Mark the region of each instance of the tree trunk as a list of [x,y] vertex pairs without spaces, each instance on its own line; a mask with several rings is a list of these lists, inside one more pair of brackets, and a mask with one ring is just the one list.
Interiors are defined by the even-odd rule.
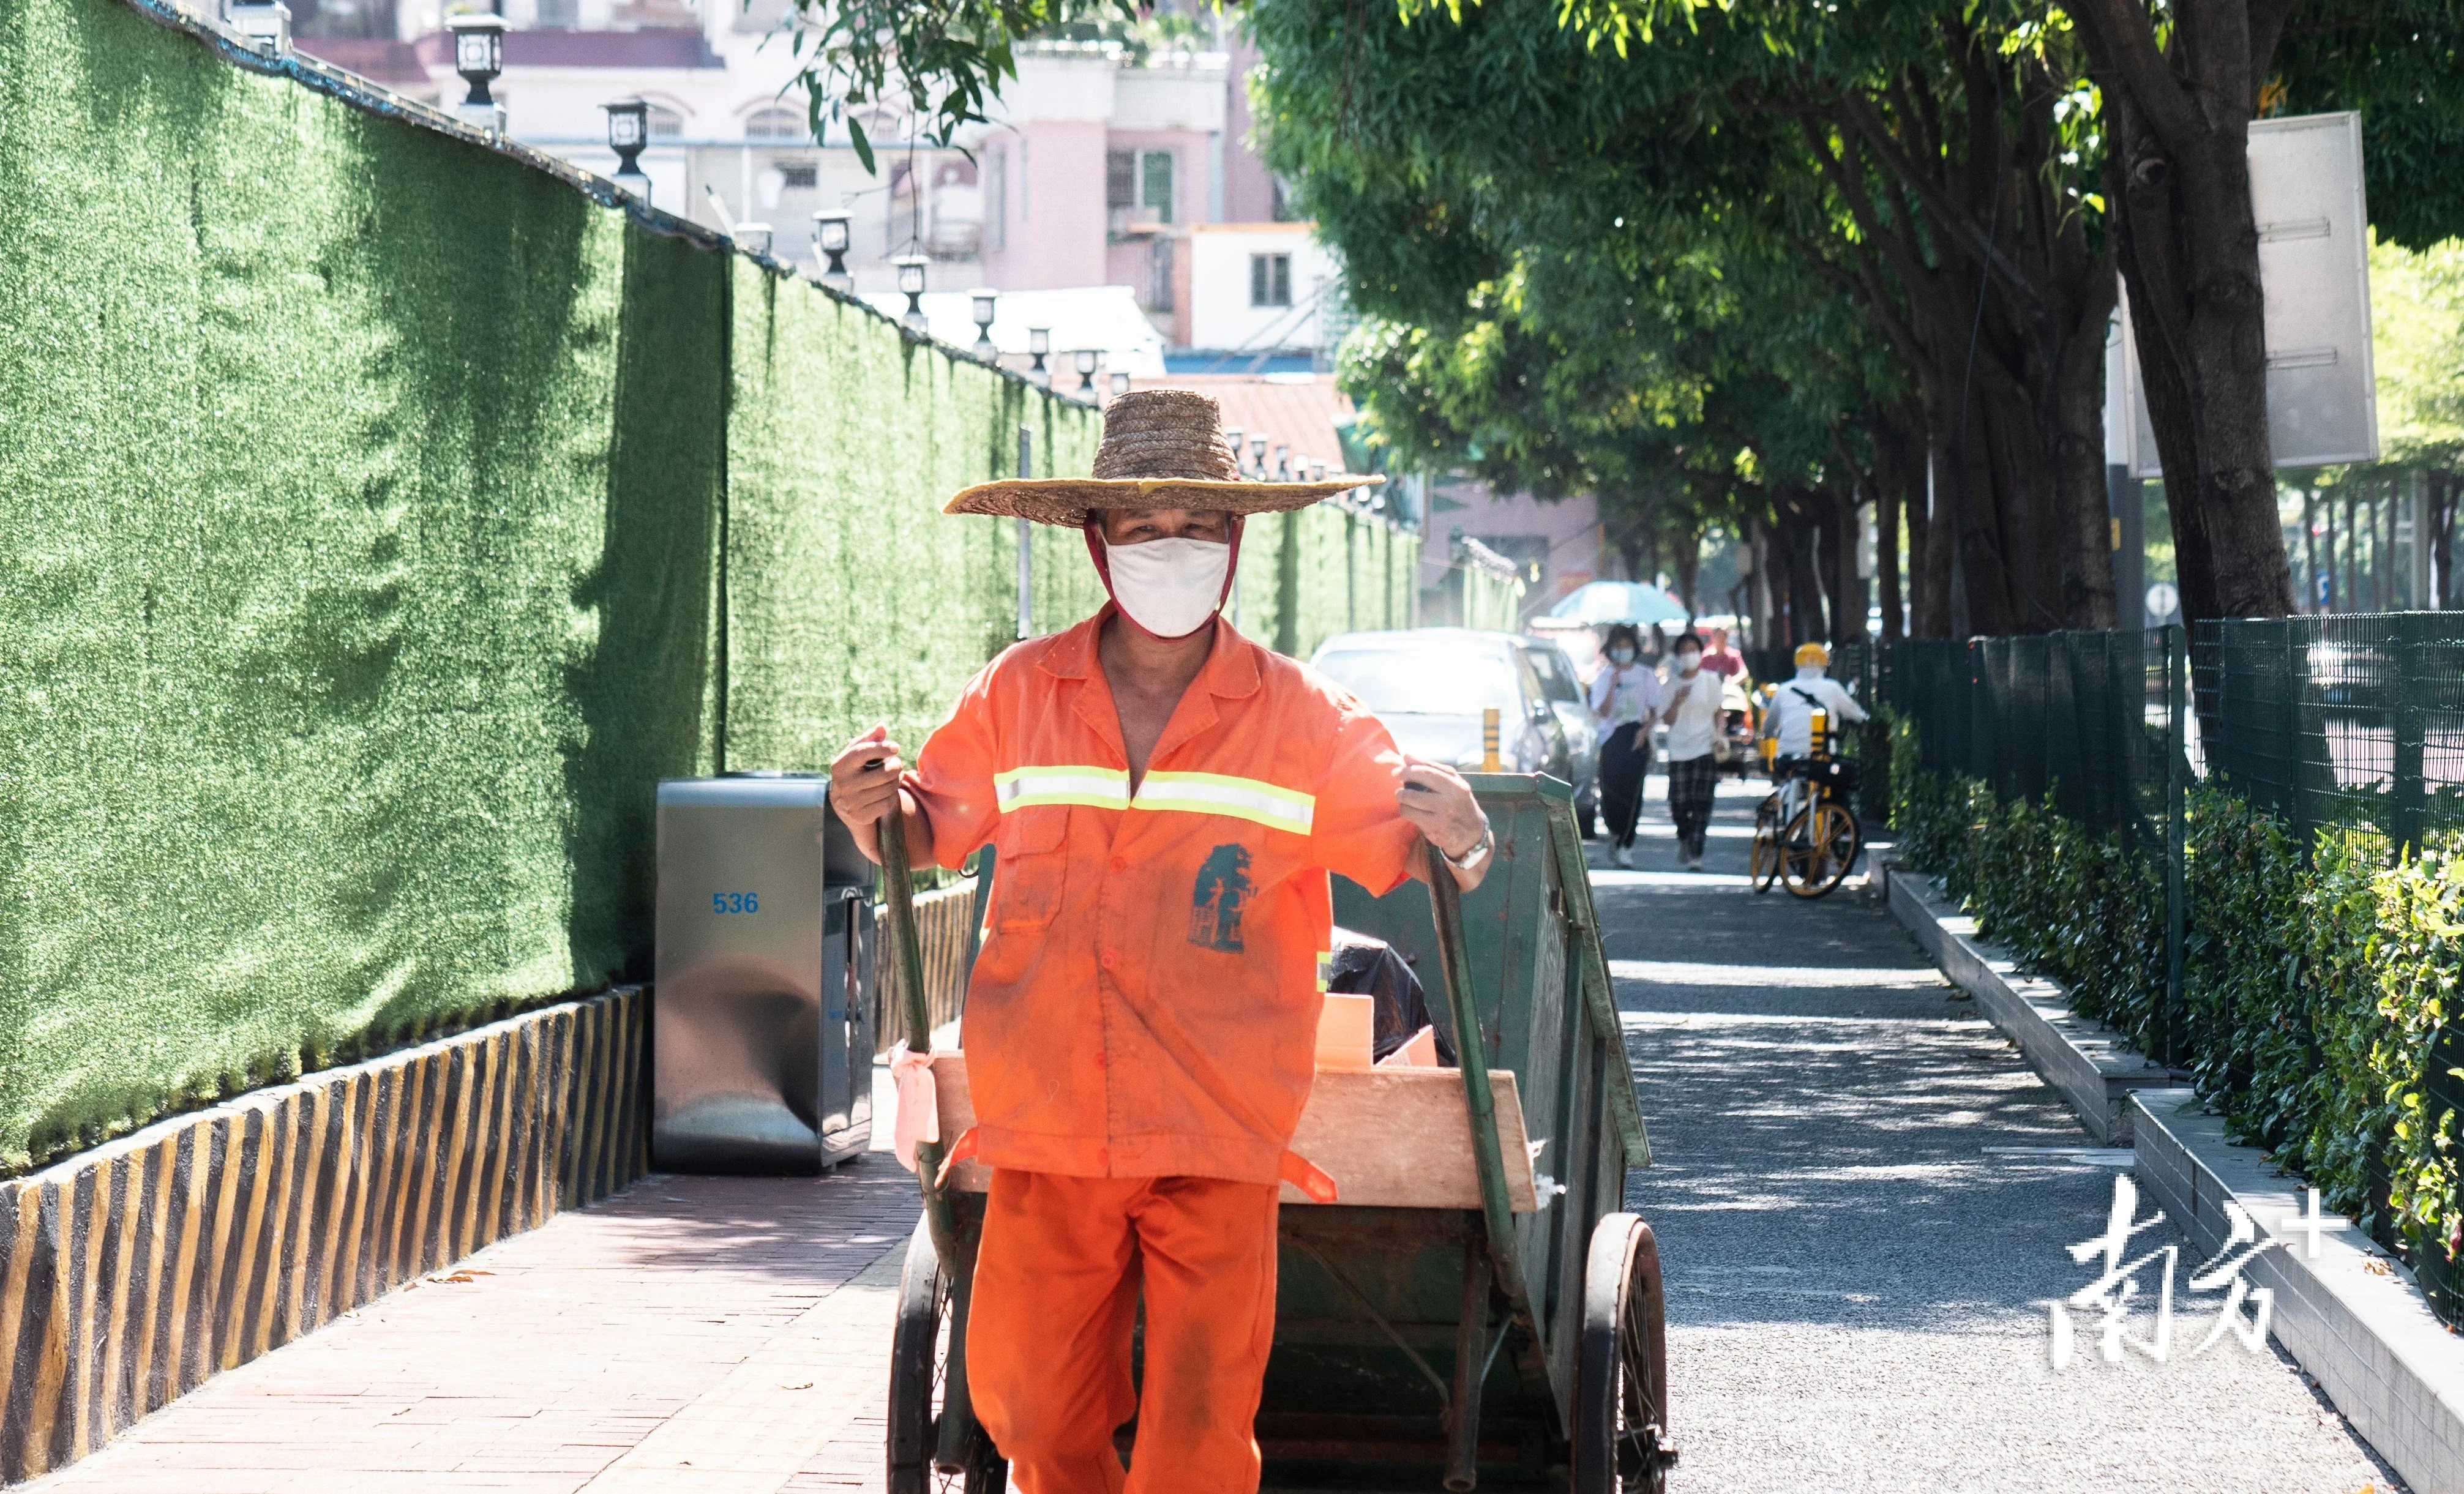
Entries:
[[1928,498],[1922,614],[1917,635],[1944,640],[1963,635],[1954,628],[1953,604],[1953,573],[1957,551],[1955,507],[1947,470],[1950,454],[1939,436],[1941,426],[1929,427],[1924,450]]
[[2431,494],[2431,512],[2432,556],[2435,572],[2434,590],[2436,607],[2443,610],[2453,607],[2454,592],[2451,579],[2452,536],[2451,531],[2458,483],[2456,473],[2433,470],[2428,476]]
[[1881,615],[1881,641],[1896,642],[1903,636],[1900,577],[1900,488],[1895,472],[1891,479],[1877,484],[1877,546],[1876,566],[1877,603]]
[[1836,579],[1832,591],[1832,639],[1837,644],[1865,641],[1868,607],[1857,563],[1861,544],[1860,503],[1855,490],[1833,490],[1829,533],[1836,538],[1829,546]]
[[1701,609],[1696,602],[1702,538],[1699,531],[1690,529],[1672,535],[1672,565],[1681,604],[1686,609],[1688,627]]
[[[1879,86],[1815,103],[1838,131],[1837,148],[1808,129],[1806,139],[1859,229],[1852,283],[1914,375],[1940,456],[1921,542],[1912,501],[1909,527],[1918,634],[1947,637],[1951,624],[1950,569],[1956,564],[1970,630],[2004,632],[2111,626],[2115,611],[2102,447],[2101,373],[2105,333],[2117,292],[2111,247],[2090,242],[2085,211],[2070,192],[2055,112],[2078,83],[2030,53],[2005,55],[1998,32],[1950,18],[1942,22],[1946,70],[1914,69]],[[1865,180],[1877,169],[1897,185],[1888,194],[1868,191]]]
[[2106,94],[2107,199],[2171,516],[2186,619],[2284,615],[2292,609],[2291,580],[2278,520],[2266,406],[2264,311],[2248,162],[2248,128],[2293,0],[2184,0],[2172,10],[2169,41],[2160,49],[2147,8],[2134,0],[2083,0],[2072,12]]

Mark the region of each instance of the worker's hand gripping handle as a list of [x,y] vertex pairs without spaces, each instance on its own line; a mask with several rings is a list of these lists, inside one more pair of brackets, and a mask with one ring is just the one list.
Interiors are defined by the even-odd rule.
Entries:
[[[901,998],[901,1020],[910,1052],[931,1058],[933,1042],[902,809],[894,801],[891,809],[876,824],[882,876],[883,897]],[[917,1145],[917,1175],[929,1229],[945,1269],[955,1271],[958,1261],[953,1213],[938,1178],[944,1147],[939,1141],[927,1141]]]

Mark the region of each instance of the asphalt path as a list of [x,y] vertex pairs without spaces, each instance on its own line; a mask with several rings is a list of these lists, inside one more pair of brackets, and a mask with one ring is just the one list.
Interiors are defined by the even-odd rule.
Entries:
[[2048,1306],[2095,1279],[2064,1247],[2102,1234],[2119,1168],[2078,1157],[1989,1148],[2094,1149],[2066,1109],[1879,904],[1851,886],[1817,903],[1749,891],[1744,874],[1755,789],[1732,787],[1721,798],[1703,875],[1679,870],[1661,780],[1652,779],[1639,869],[1614,870],[1594,845],[1595,890],[1657,1165],[1633,1176],[1629,1201],[1656,1230],[1669,1285],[1671,1432],[1683,1456],[1670,1485],[1679,1494],[1737,1490],[2097,1491],[2388,1491],[2403,1487],[2289,1358],[2227,1338],[2193,1356],[2216,1311],[2216,1295],[2185,1289],[2199,1254],[2167,1223],[2132,1239],[2132,1254],[2181,1243],[2170,1353],[2163,1363],[2128,1351],[2117,1365],[2097,1356],[2093,1320],[2068,1369],[2052,1369]]

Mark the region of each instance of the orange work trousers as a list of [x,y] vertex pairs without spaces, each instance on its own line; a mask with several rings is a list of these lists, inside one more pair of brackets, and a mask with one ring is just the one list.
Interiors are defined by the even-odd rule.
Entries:
[[[1255,1494],[1261,1475],[1254,1422],[1272,1337],[1276,1293],[1278,1188],[1201,1177],[1090,1178],[997,1168],[993,1175],[976,1268],[967,1334],[967,1369],[974,1408],[1005,1458],[1020,1494]],[[1132,1385],[1132,1336],[1142,1289],[1145,1314],[1142,1396]],[[1137,1422],[1131,1472],[1124,1472],[1112,1434],[1135,1413]]]

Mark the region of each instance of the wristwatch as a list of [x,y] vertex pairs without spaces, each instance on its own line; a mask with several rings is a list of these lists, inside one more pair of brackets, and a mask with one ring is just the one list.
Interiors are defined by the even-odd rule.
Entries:
[[1441,852],[1447,864],[1459,871],[1469,872],[1481,865],[1490,853],[1494,843],[1493,830],[1485,823],[1482,836],[1478,843],[1460,858]]

